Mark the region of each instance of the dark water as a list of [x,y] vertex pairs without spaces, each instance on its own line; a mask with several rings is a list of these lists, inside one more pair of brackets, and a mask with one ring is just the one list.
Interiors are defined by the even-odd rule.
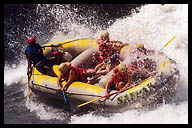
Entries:
[[20,87],[20,85],[14,84],[10,86],[4,86],[4,123],[7,124],[19,124],[34,123],[38,123],[38,119],[39,120],[35,115],[36,114],[30,113],[30,111],[24,106],[25,102],[23,92],[24,91],[23,87]]
[[[63,19],[61,18],[63,25],[68,25],[70,21],[79,24],[86,25],[90,27],[93,31],[98,28],[104,30],[108,28],[116,19],[131,15],[131,9],[142,6],[135,4],[80,4],[58,5],[46,5],[8,4],[4,4],[4,70],[11,69],[17,69],[17,66],[23,64],[26,59],[24,54],[25,47],[27,46],[26,42],[26,38],[32,35],[36,36],[37,39],[40,44],[43,44],[51,39],[54,33],[59,30],[63,32],[64,35],[66,35],[70,32],[69,28],[65,28],[61,27],[61,21],[57,20],[53,15],[50,15],[51,9],[57,8],[59,7],[61,11],[64,6],[66,13],[62,14],[70,13]],[[68,112],[63,112],[62,106],[55,106],[55,104],[49,104],[56,108],[58,113],[60,110],[63,115],[63,119],[40,119],[35,112],[29,110],[26,106],[26,99],[24,96],[24,90],[26,90],[27,82],[12,82],[10,86],[4,83],[4,123],[7,124],[56,124],[61,124],[70,123],[70,118],[72,113]],[[38,102],[43,101],[38,99],[34,98],[32,99]],[[91,15],[91,18],[85,18]],[[75,16],[72,18],[69,16]],[[27,74],[24,71],[23,74]]]

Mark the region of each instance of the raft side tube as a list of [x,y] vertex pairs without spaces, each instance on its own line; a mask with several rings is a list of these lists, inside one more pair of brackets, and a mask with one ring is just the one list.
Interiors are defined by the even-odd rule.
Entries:
[[[94,39],[90,39],[88,40],[84,39],[81,39],[77,40],[71,40],[71,42],[69,41],[56,42],[52,43],[45,44],[44,46],[55,45],[64,44],[59,47],[56,47],[59,49],[70,53],[71,56],[72,54],[73,58],[76,58],[79,54],[88,49],[93,47],[97,48],[99,46],[96,44],[96,40]],[[45,50],[44,48],[43,53],[47,56],[49,56],[53,48],[51,47],[45,47]],[[71,43],[66,43],[65,45],[65,42],[69,42]]]
[[82,64],[86,62],[88,61],[86,60],[89,60],[93,54],[94,52],[95,54],[98,50],[98,48],[96,47],[92,47],[94,48],[90,48],[86,50],[76,57],[76,58],[71,61],[72,66],[77,67],[81,67]]

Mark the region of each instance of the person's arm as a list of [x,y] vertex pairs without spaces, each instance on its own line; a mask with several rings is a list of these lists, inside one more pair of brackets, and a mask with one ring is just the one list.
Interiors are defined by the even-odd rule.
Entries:
[[130,45],[126,43],[123,44],[120,44],[119,48],[121,49],[122,48],[125,46]]
[[62,89],[60,83],[62,79],[62,73],[60,73],[57,80],[57,84],[59,87],[61,91]]
[[105,87],[105,96],[108,97],[109,95],[108,91],[110,86],[111,86],[113,81],[115,77],[115,74],[112,75],[112,76],[108,81]]
[[123,92],[124,90],[129,89],[127,88],[131,85],[130,82],[126,82],[128,83],[121,89],[120,90],[119,92]]
[[63,88],[63,89],[67,90],[70,85],[74,80],[76,76],[75,75],[75,71],[71,70],[70,69],[68,81],[66,83]]
[[120,49],[119,50],[123,48],[125,46],[130,45],[127,43],[123,43],[119,41],[115,41],[115,42],[112,41],[114,45],[114,49],[116,50]]
[[111,43],[117,43],[123,46],[130,45],[128,43],[124,43],[120,41],[111,41]]
[[115,41],[113,40],[109,42],[114,43],[124,44],[120,41]]
[[128,80],[127,84],[118,92],[122,92],[127,89],[129,89],[127,88],[131,85],[132,77],[131,75],[128,75]]

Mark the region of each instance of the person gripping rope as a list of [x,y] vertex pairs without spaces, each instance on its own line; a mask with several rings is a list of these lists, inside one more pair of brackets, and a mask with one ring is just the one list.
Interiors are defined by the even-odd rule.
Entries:
[[108,81],[105,87],[105,96],[108,97],[109,95],[109,90],[117,90],[121,92],[122,91],[129,86],[130,86],[132,79],[132,74],[130,70],[129,71],[126,65],[127,64],[120,64],[113,69],[113,74],[109,80]]
[[[92,81],[88,81],[87,78],[88,77],[95,75],[97,75],[101,73],[97,71],[99,70],[98,69],[103,65],[101,64],[95,67],[95,69],[89,69],[79,68],[71,66],[71,63],[69,62],[64,62],[66,63],[61,63],[59,67],[60,74],[59,75],[57,81],[58,86],[59,86],[61,91],[66,90],[67,90],[71,83],[75,81],[78,81],[90,84],[91,82]],[[62,80],[62,79],[66,81],[66,83],[63,87],[62,89],[60,83]]]

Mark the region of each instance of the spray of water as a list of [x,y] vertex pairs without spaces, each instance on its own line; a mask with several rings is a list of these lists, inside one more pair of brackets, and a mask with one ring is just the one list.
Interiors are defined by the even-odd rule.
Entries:
[[20,64],[17,68],[16,64],[10,65],[12,66],[6,65],[5,64],[4,71],[4,85],[9,86],[13,84],[23,84],[27,82],[26,75],[27,70],[25,60],[24,63]]

